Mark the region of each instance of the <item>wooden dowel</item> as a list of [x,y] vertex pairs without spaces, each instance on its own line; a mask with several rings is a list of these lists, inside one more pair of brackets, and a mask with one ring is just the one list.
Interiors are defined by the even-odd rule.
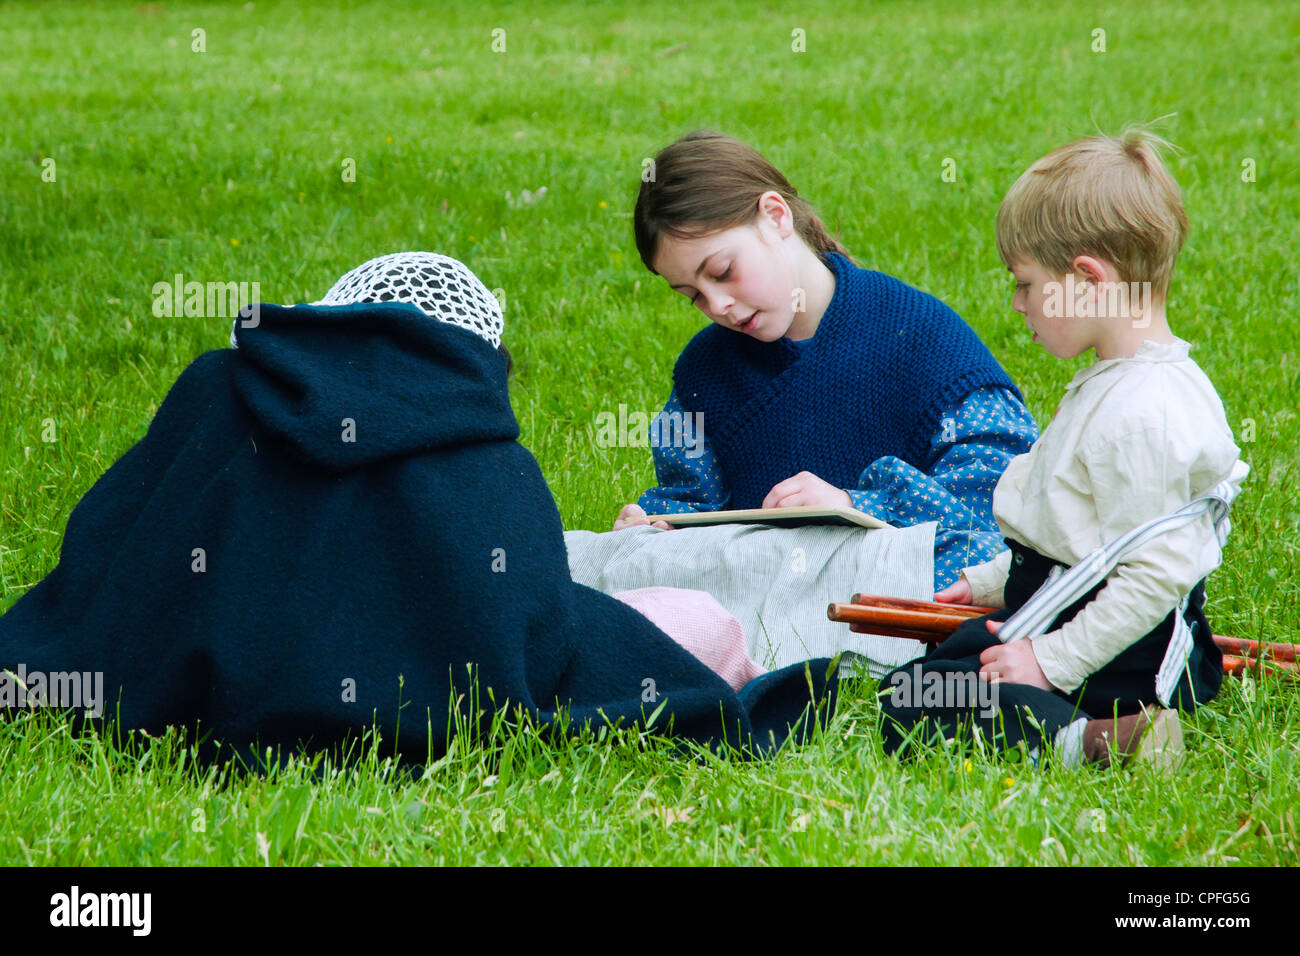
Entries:
[[1234,675],[1239,675],[1245,672],[1260,673],[1274,673],[1292,676],[1297,676],[1296,664],[1291,662],[1277,661],[1264,661],[1225,654],[1223,658],[1225,674]]
[[851,604],[831,603],[828,608],[828,619],[835,621],[898,628],[944,634],[950,634],[966,619],[923,611],[873,607]]
[[[849,624],[853,632],[911,639],[934,645],[942,642],[966,620],[992,613],[997,609],[969,605],[954,605],[855,593],[853,603],[831,603],[828,607],[828,619]],[[1211,638],[1224,654],[1224,671],[1231,674],[1258,670],[1262,663],[1264,672],[1296,672],[1296,644],[1263,642],[1214,634]]]
[[850,624],[850,631],[857,633],[869,635],[903,638],[918,641],[928,645],[937,645],[946,639],[948,635],[933,632],[913,631],[901,628],[891,628],[879,625],[867,624]]
[[1231,655],[1223,655],[1223,668],[1225,673],[1229,675],[1236,675],[1242,673],[1248,669],[1249,662],[1240,657]]
[[1215,635],[1214,640],[1223,652],[1247,658],[1261,658],[1278,662],[1295,662],[1296,644],[1259,642],[1254,640]]
[[964,618],[981,616],[996,612],[996,608],[959,604],[924,601],[858,593],[853,596],[851,603],[855,605],[945,614]]

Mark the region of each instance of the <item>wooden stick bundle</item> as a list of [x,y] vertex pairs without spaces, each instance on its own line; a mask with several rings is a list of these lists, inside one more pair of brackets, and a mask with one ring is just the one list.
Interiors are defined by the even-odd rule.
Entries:
[[[940,644],[966,620],[992,613],[997,609],[982,606],[940,603],[858,593],[854,595],[851,603],[831,603],[828,608],[829,620],[849,623],[853,632],[912,639],[928,644]],[[1216,635],[1212,638],[1224,654],[1224,670],[1231,675],[1248,670],[1296,672],[1296,644],[1273,643]]]

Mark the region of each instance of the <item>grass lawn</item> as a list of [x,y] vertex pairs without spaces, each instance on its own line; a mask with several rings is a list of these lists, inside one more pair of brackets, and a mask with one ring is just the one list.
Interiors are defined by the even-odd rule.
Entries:
[[[649,448],[598,448],[594,420],[603,411],[658,409],[669,392],[672,361],[704,319],[638,261],[629,218],[644,159],[687,130],[708,125],[752,143],[780,167],[858,259],[944,298],[984,337],[1044,426],[1076,368],[1030,343],[992,239],[996,204],[1022,168],[1055,146],[1091,132],[1164,116],[1192,228],[1174,278],[1169,323],[1219,390],[1251,475],[1237,504],[1225,564],[1210,580],[1208,614],[1218,633],[1294,641],[1300,626],[1297,213],[1300,124],[1295,112],[1300,10],[1276,3],[1055,6],[1009,2],[904,4],[778,3],[293,4],[4,3],[0,17],[0,602],[7,608],[55,566],[68,513],[93,482],[141,436],[174,378],[202,351],[227,346],[229,320],[155,317],[153,284],[173,280],[259,282],[263,302],[317,299],[343,271],[379,253],[419,247],[461,258],[505,298],[514,409],[570,528],[607,530],[618,508],[655,482]],[[174,736],[143,747],[75,736],[42,713],[0,723],[0,864],[628,863],[1199,864],[1295,865],[1299,862],[1300,692],[1294,684],[1228,681],[1217,700],[1185,723],[1190,758],[1180,774],[1047,768],[940,752],[903,765],[881,753],[870,683],[847,689],[829,730],[812,744],[762,763],[675,758],[662,742],[630,735],[547,747],[522,730],[454,748],[417,783],[373,755],[343,773],[297,763],[262,778],[194,767]]]

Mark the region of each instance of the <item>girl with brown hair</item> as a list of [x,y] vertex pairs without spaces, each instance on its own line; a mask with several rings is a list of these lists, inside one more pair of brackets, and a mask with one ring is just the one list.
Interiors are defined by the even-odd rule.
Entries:
[[641,184],[634,215],[634,231],[642,262],[704,313],[711,323],[694,335],[675,364],[664,420],[702,415],[703,432],[689,449],[662,441],[653,449],[659,484],[622,509],[613,529],[649,523],[647,514],[789,506],[852,507],[900,527],[936,520],[934,588],[950,585],[962,568],[990,559],[1004,547],[991,513],[991,491],[1010,458],[1028,451],[1039,431],[1017,388],[966,322],[940,300],[885,274],[858,267],[788,180],[752,147],[710,130],[697,130],[661,150]]

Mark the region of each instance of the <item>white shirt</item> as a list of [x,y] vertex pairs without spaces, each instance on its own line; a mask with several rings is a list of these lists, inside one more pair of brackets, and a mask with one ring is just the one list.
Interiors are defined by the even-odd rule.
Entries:
[[[1228,479],[1238,487],[1250,469],[1240,458],[1218,394],[1197,364],[1188,357],[1190,343],[1176,338],[1171,344],[1143,341],[1132,358],[1100,360],[1075,374],[1052,420],[1031,450],[1011,460],[994,491],[993,512],[1004,535],[1070,567],[1089,553],[1143,523],[1166,515]],[[1155,627],[1200,580],[1221,564],[1222,556],[1210,514],[1177,530],[1165,533],[1125,559],[1108,576],[1106,586],[1069,623],[1032,639],[1037,661],[1051,684],[1067,693]],[[1004,551],[991,561],[962,571],[972,588],[974,603],[1002,607],[1012,553]]]

